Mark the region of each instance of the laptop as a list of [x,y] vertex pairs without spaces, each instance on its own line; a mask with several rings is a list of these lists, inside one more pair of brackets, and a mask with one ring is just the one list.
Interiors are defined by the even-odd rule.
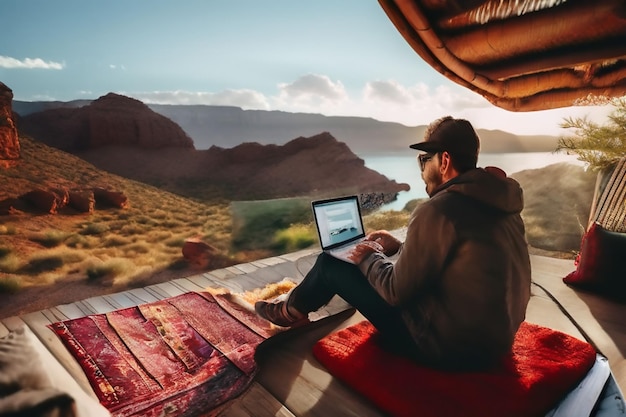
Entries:
[[311,203],[316,226],[322,250],[334,257],[350,263],[355,263],[349,257],[353,248],[365,238],[365,231],[362,220],[358,196],[341,197],[314,201]]

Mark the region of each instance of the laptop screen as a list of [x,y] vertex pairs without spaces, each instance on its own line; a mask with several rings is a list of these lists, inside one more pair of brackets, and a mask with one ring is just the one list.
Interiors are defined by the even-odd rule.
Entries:
[[350,196],[316,201],[312,202],[313,212],[322,249],[325,250],[333,248],[361,238],[365,236],[364,228],[362,222],[359,203],[358,196]]

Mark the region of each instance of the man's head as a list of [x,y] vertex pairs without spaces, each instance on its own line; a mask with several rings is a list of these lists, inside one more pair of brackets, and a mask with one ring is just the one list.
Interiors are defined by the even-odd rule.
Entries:
[[435,188],[459,174],[476,167],[480,145],[479,138],[471,124],[465,119],[454,119],[450,115],[436,120],[429,125],[425,133],[423,142],[410,145],[411,148],[426,152],[418,156],[427,191],[430,195]]

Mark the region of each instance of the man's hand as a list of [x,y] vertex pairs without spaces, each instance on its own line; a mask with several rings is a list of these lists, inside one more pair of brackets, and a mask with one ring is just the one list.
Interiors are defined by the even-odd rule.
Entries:
[[387,231],[383,230],[379,230],[371,233],[366,236],[366,241],[369,241],[377,243],[383,248],[382,251],[386,256],[391,256],[398,252],[402,242],[396,238]]
[[365,240],[355,246],[348,257],[358,265],[369,256],[372,252],[383,252],[383,247],[378,243],[369,240]]

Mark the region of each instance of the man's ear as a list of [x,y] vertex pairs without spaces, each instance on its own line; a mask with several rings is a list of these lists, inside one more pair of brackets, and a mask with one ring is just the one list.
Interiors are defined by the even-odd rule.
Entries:
[[440,172],[442,175],[447,173],[451,167],[450,154],[446,151],[445,151],[440,154]]

